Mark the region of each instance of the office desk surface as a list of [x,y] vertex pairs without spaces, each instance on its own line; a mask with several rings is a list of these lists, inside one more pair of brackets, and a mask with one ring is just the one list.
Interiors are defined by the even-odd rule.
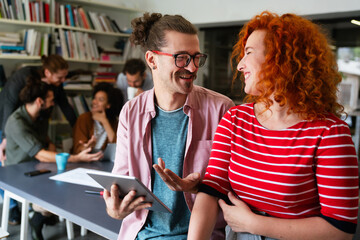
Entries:
[[[88,229],[100,235],[109,239],[116,239],[121,225],[121,221],[113,219],[107,215],[104,201],[101,196],[85,194],[84,190],[100,190],[95,188],[58,181],[50,180],[49,177],[57,174],[56,163],[51,163],[30,162],[4,167],[0,167],[0,187],[24,198],[33,203],[37,204],[46,209],[54,213]],[[113,162],[95,162],[93,163],[67,163],[67,170],[73,169],[79,167],[101,170],[110,172],[113,166]],[[37,169],[48,169],[52,172],[32,177],[24,176],[25,172],[36,170]]]

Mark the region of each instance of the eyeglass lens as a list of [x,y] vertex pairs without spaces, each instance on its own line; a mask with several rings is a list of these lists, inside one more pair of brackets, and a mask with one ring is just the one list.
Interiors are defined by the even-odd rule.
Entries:
[[206,59],[206,55],[200,54],[198,54],[194,56],[192,56],[188,54],[178,54],[177,56],[176,54],[175,62],[176,66],[182,68],[180,67],[185,67],[189,65],[191,61],[192,57],[194,59],[194,63],[196,67],[202,67],[205,63]]

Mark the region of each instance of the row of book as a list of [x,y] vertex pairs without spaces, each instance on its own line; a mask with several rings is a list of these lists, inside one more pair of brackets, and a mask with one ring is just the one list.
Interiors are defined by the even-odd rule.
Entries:
[[23,31],[23,41],[21,41],[21,33],[12,33],[0,32],[0,54],[22,55],[27,56],[35,56],[48,55],[49,51],[49,47],[50,35],[49,33],[44,33],[37,31],[34,29],[27,29]]
[[0,0],[0,18],[36,22],[51,23],[50,15],[53,15],[55,24],[82,28],[95,30],[103,32],[122,33],[128,33],[132,30],[125,29],[121,29],[115,20],[103,13],[99,13],[85,10],[80,6],[76,6],[69,4],[60,4],[59,2],[55,2],[54,12],[50,13],[50,6],[48,2],[39,0]]
[[119,27],[116,21],[104,14],[85,10],[80,6],[76,6],[68,4],[61,4],[57,1],[55,4],[55,24],[65,25],[69,26],[95,30],[103,32],[108,32],[119,33],[123,32]]
[[28,21],[37,22],[41,22],[50,23],[50,7],[48,2],[37,0],[32,1],[26,0],[0,0],[0,18]]
[[96,40],[91,38],[88,33],[79,32],[75,31],[59,29],[56,29],[55,34],[55,45],[56,53],[66,58],[71,58],[83,60],[99,60],[100,56]]

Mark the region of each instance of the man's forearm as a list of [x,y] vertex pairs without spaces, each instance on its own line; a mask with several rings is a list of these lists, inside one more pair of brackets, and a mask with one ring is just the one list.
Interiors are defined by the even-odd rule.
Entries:
[[56,160],[55,161],[56,152],[50,151],[43,149],[41,149],[35,156],[35,158],[39,160],[41,162],[55,162]]

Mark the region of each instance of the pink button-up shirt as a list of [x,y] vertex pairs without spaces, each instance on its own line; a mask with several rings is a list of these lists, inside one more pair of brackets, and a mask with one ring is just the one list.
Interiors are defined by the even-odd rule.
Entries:
[[[151,190],[152,147],[151,140],[151,120],[156,116],[154,101],[154,88],[127,102],[121,111],[117,133],[117,146],[114,167],[112,172],[117,174],[133,176],[137,177],[146,186]],[[225,112],[235,104],[230,99],[216,92],[195,85],[193,89],[188,95],[183,108],[184,113],[189,117],[188,129],[183,169],[183,177],[195,172],[199,172],[203,178],[208,162],[213,138],[218,124]],[[145,222],[148,214],[148,209],[136,211],[129,215],[123,220],[118,239],[135,239]],[[219,216],[219,220],[215,228],[213,235],[213,239],[220,239],[224,238],[224,230],[225,222],[221,220],[223,216]],[[185,200],[190,210],[192,210],[196,194],[184,193]]]

